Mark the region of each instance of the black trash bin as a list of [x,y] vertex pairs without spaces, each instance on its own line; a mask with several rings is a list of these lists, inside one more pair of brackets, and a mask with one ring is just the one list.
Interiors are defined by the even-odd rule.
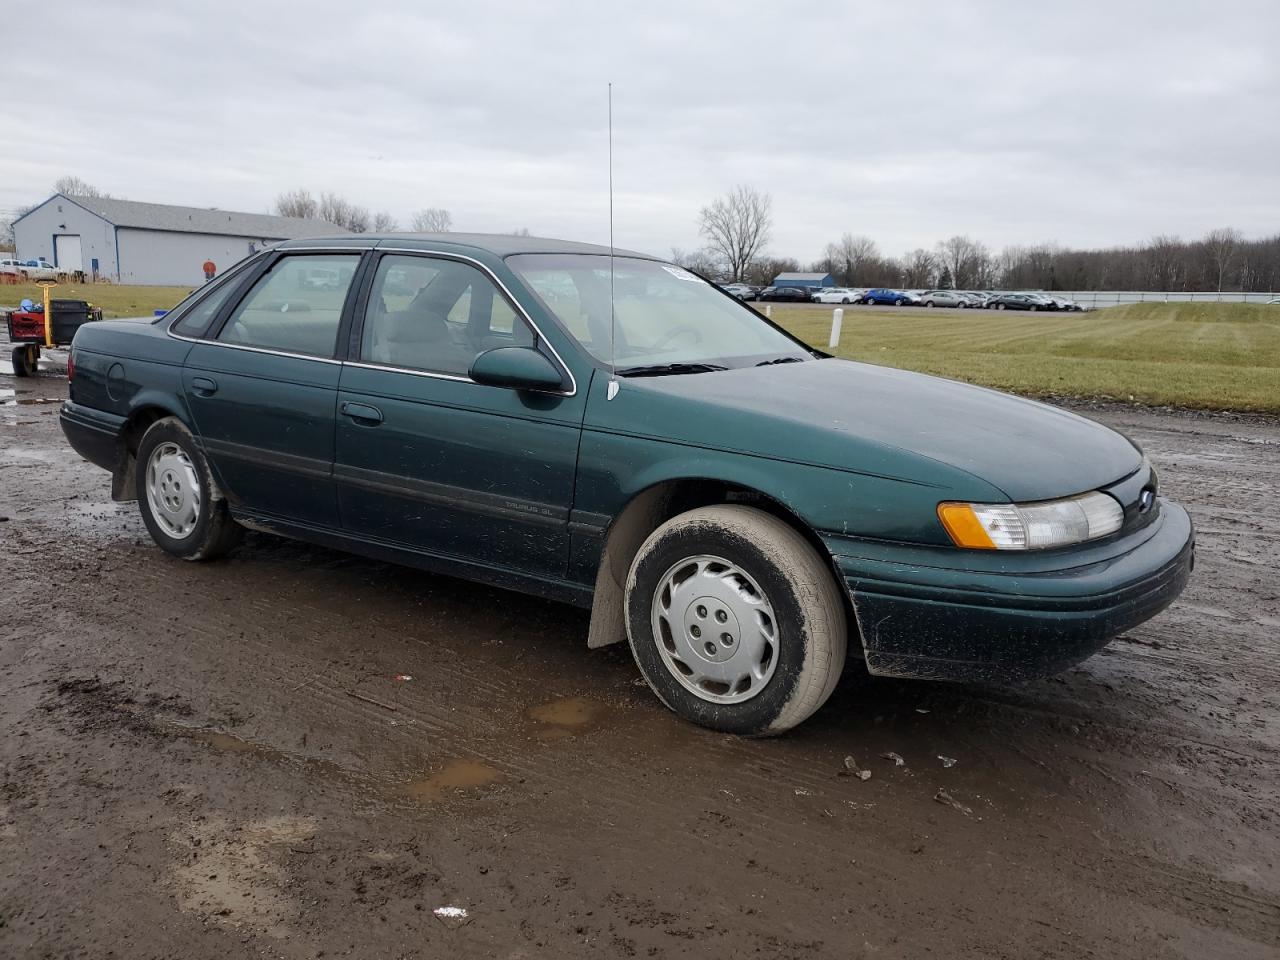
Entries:
[[51,299],[50,304],[52,316],[52,336],[55,344],[69,344],[80,326],[98,318],[99,312],[86,301],[67,299]]

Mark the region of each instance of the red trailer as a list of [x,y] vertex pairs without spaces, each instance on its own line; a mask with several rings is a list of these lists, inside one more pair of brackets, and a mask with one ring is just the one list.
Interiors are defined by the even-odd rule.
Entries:
[[48,325],[43,305],[38,305],[28,310],[9,311],[5,317],[9,339],[12,346],[12,363],[15,376],[29,376],[35,374],[42,347],[54,347],[69,346],[80,326],[88,322],[102,320],[102,311],[83,300],[51,299]]

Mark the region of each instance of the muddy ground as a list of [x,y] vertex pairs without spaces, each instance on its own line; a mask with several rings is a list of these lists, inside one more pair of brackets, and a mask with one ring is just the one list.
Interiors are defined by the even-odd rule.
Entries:
[[[1,381],[0,440],[0,957],[938,957],[1273,958],[1280,954],[1280,513],[1280,428],[1273,423],[1118,410],[1090,411],[1139,439],[1161,470],[1166,491],[1189,505],[1199,526],[1199,563],[1189,590],[1173,608],[1066,675],[1022,686],[955,686],[847,678],[826,708],[790,737],[754,743],[702,731],[671,717],[641,683],[625,649],[585,650],[586,615],[570,608],[253,534],[231,559],[203,566],[171,559],[150,544],[134,505],[110,503],[106,476],[71,453],[56,424],[64,382],[48,369],[35,381]],[[842,775],[846,755],[873,772],[868,781]],[[466,917],[436,916],[442,906],[466,909]]]

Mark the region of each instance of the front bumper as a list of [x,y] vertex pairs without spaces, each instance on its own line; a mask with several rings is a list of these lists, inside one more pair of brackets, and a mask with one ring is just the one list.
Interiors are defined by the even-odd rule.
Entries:
[[839,537],[825,538],[848,587],[862,635],[868,670],[877,675],[950,680],[1019,680],[1054,674],[1087,658],[1119,634],[1155,616],[1182,593],[1194,564],[1194,530],[1185,509],[1161,498],[1157,517],[1143,528],[1105,544],[1026,554],[887,545]]

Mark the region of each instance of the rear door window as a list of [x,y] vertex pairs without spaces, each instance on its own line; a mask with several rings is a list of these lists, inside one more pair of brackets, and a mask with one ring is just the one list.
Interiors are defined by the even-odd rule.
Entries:
[[218,335],[218,341],[306,356],[333,357],[344,303],[360,260],[359,253],[285,256],[261,277],[228,319]]

